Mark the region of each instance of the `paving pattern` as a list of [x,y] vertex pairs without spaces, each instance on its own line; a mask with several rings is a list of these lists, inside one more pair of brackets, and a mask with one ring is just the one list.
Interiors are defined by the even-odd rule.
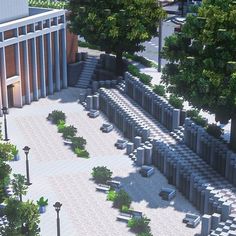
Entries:
[[[151,219],[151,228],[154,236],[192,236],[200,231],[200,224],[196,229],[187,228],[182,222],[186,212],[190,212],[199,214],[193,206],[177,191],[177,197],[170,203],[162,200],[158,195],[161,187],[169,186],[166,180],[158,170],[151,178],[141,178],[131,160],[125,155],[123,150],[117,150],[114,146],[115,141],[121,136],[119,131],[115,130],[107,134],[102,133],[99,129],[106,119],[103,115],[95,119],[89,118],[83,107],[78,104],[78,88],[69,88],[49,97],[33,103],[29,106],[25,106],[21,109],[12,108],[8,117],[9,136],[12,142],[16,144],[20,150],[21,161],[10,163],[14,173],[25,173],[25,160],[22,148],[27,144],[31,149],[29,154],[30,164],[30,175],[32,184],[27,195],[24,199],[32,199],[36,201],[42,196],[49,198],[49,205],[46,213],[41,215],[41,236],[48,236],[56,235],[56,213],[52,205],[59,200],[63,205],[60,213],[61,221],[61,235],[68,236],[76,236],[80,235],[89,236],[110,236],[133,235],[124,223],[116,221],[118,211],[111,207],[111,202],[106,201],[106,194],[95,191],[95,185],[91,180],[90,172],[94,166],[105,165],[113,171],[114,178],[122,182],[126,191],[130,194],[133,200],[132,206],[137,210],[141,211]],[[83,136],[87,141],[87,148],[91,156],[90,159],[77,158],[69,148],[63,144],[61,134],[57,133],[56,127],[46,120],[48,113],[54,109],[63,110],[67,116],[67,123],[77,127],[79,136]]]

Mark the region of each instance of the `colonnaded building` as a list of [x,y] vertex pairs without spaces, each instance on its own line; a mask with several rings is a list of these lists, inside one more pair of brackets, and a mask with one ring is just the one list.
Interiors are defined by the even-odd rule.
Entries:
[[28,7],[28,0],[1,0],[0,15],[0,104],[0,108],[5,107],[21,107],[25,104],[29,104],[34,101],[67,87],[67,63],[73,63],[75,60],[75,53],[77,50],[77,36],[68,32],[66,28],[66,21],[65,10],[61,10],[38,8]]

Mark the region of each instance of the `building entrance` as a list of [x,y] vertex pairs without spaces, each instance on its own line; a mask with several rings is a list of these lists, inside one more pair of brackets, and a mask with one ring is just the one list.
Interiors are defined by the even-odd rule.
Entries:
[[13,91],[14,85],[8,85],[7,88],[8,104],[9,109],[10,108],[14,106],[14,102]]

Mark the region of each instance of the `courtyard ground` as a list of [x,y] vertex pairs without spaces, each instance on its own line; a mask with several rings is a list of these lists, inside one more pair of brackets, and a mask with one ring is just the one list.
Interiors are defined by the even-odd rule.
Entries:
[[[23,200],[30,199],[37,201],[42,195],[50,200],[46,213],[41,215],[41,236],[48,236],[56,235],[56,213],[52,205],[58,200],[63,204],[60,212],[62,236],[121,236],[132,235],[125,223],[116,221],[118,211],[112,207],[112,203],[106,200],[106,194],[95,191],[95,185],[91,179],[91,171],[94,166],[104,165],[113,171],[114,178],[120,181],[133,200],[132,206],[135,210],[142,211],[151,221],[150,225],[154,236],[192,236],[200,232],[200,224],[196,229],[187,228],[182,222],[186,212],[198,213],[194,207],[177,191],[177,195],[173,202],[162,201],[158,194],[161,188],[169,185],[164,176],[157,170],[151,178],[143,178],[137,173],[137,169],[131,160],[125,155],[123,150],[117,150],[114,146],[115,141],[122,135],[117,129],[108,134],[102,133],[99,129],[106,118],[102,115],[95,119],[90,119],[82,106],[78,102],[79,93],[77,88],[69,88],[46,98],[25,106],[21,109],[11,108],[8,117],[8,124],[9,136],[12,143],[16,144],[20,151],[21,161],[11,163],[13,173],[20,173],[25,174],[25,157],[22,149],[26,144],[31,148],[29,152],[31,185],[27,195]],[[77,158],[69,148],[63,144],[63,140],[56,127],[46,120],[48,113],[55,109],[64,111],[67,116],[67,123],[75,126],[78,130],[78,135],[87,139],[87,149],[90,153],[91,159]]]

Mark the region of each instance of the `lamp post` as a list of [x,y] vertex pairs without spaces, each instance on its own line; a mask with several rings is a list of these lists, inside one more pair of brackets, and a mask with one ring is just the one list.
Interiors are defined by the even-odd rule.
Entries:
[[57,236],[60,236],[60,223],[59,212],[61,208],[62,204],[59,202],[57,202],[53,205],[57,213]]
[[30,148],[27,146],[26,145],[23,149],[24,153],[25,151],[26,159],[26,172],[27,180],[26,185],[30,185],[33,183],[30,183],[29,170],[29,164],[28,155]]
[[6,116],[8,112],[8,108],[7,107],[3,107],[2,109],[4,117],[4,123],[5,137],[4,141],[9,141],[8,137],[7,128],[7,123]]

